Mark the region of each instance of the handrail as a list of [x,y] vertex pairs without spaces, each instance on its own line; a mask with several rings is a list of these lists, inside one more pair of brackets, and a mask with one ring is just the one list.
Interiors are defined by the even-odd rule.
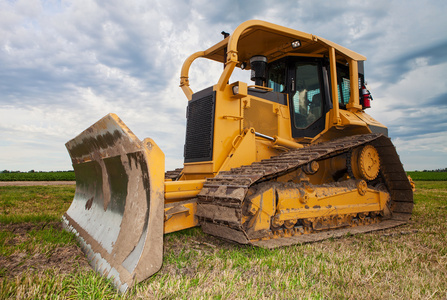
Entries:
[[188,100],[191,100],[192,98],[193,91],[192,90],[189,86],[189,71],[190,67],[194,60],[205,55],[205,51],[198,51],[187,58],[183,64],[181,71],[180,82],[180,86],[182,89]]

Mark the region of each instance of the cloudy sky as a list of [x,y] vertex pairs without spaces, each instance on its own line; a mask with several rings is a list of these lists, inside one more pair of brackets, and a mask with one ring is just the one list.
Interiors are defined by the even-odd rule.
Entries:
[[[251,19],[260,19],[320,36],[347,47],[367,57],[365,68],[367,81],[374,98],[369,114],[389,127],[389,133],[407,170],[447,168],[447,17],[447,1],[382,1],[310,1],[224,0],[220,1],[198,0],[125,0],[100,1],[86,0],[61,1],[53,0],[0,0],[0,170],[72,170],[70,158],[64,144],[109,112],[115,112],[140,139],[152,137],[165,153],[167,169],[182,167],[185,126],[185,110],[188,102],[178,86],[180,69],[185,58],[194,52],[206,49],[222,39],[221,31],[231,32],[242,22]],[[193,64],[190,74],[191,87],[196,91],[215,83],[222,69],[221,64],[198,61]]]

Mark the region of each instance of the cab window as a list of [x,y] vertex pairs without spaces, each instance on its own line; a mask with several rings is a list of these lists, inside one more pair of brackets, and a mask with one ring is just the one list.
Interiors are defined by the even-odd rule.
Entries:
[[297,129],[304,129],[308,127],[322,116],[323,107],[320,83],[319,64],[315,62],[297,62],[295,65],[295,92],[292,97],[294,110],[294,124]]
[[348,102],[349,102],[350,96],[350,83],[349,68],[345,66],[337,64],[337,86],[339,103],[341,107],[345,107]]
[[274,92],[278,92],[283,93],[285,92],[286,82],[286,63],[283,61],[280,61],[269,64],[268,71],[268,76],[267,87],[272,88]]

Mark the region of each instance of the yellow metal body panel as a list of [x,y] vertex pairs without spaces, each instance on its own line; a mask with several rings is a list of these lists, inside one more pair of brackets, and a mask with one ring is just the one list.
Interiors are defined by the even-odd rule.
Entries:
[[195,215],[197,204],[195,198],[202,188],[205,181],[206,180],[201,179],[197,180],[167,181],[165,181],[165,206],[164,229],[164,233],[168,233],[193,227],[198,226],[198,221]]
[[166,202],[173,202],[177,201],[181,199],[188,199],[194,197],[199,193],[203,186],[204,180],[189,180],[185,181],[165,181],[164,185],[165,189],[165,198]]
[[250,221],[248,227],[252,228],[256,231],[265,230],[270,230],[270,225],[271,219],[275,212],[276,206],[276,198],[274,194],[274,189],[269,189],[263,193],[258,195],[251,200],[250,212],[255,215]]
[[215,116],[214,125],[213,157],[213,174],[217,174],[223,164],[227,159],[227,157],[234,147],[233,146],[234,141],[242,133],[243,129],[241,126],[241,119],[232,118],[228,118],[228,116],[242,117],[241,110],[241,100],[232,98],[233,94],[230,86],[226,86],[228,87],[223,91],[216,90]]
[[354,111],[352,112],[361,111],[362,107],[359,102],[358,70],[358,65],[356,61],[350,58],[349,63],[350,87],[350,92],[351,98],[349,102],[346,107],[349,111]]
[[279,201],[277,211],[277,217],[281,220],[298,219],[313,218],[325,216],[350,214],[351,213],[382,211],[386,202],[389,198],[388,194],[369,189],[363,196],[356,190],[351,190],[336,188],[328,188],[323,190],[319,187],[319,193],[311,193],[308,200],[304,202],[297,201],[301,195],[299,191],[293,189],[287,190],[277,190]]
[[[223,63],[233,59],[233,54],[237,52],[237,57],[240,62],[249,60],[251,56],[261,53],[267,54],[269,61],[287,52],[289,52],[318,55],[327,55],[327,49],[334,48],[337,52],[337,59],[353,59],[357,61],[366,60],[366,57],[339,45],[318,36],[259,20],[249,20],[239,25],[230,36],[204,51],[203,57]],[[301,41],[302,47],[296,49],[292,49],[291,42],[297,39]],[[228,55],[224,52],[226,48]]]
[[220,170],[225,171],[229,170],[232,168],[239,167],[245,164],[249,164],[256,161],[256,150],[255,133],[254,129],[246,129],[242,135],[237,135],[234,139],[232,143],[232,149],[228,154]]
[[180,180],[192,180],[203,179],[208,177],[212,177],[216,174],[213,173],[214,168],[214,164],[212,161],[210,161],[206,162],[184,163],[183,173],[182,178],[181,176]]
[[366,127],[366,123],[361,119],[357,117],[355,113],[351,113],[350,111],[342,110],[340,110],[340,125],[345,126],[353,126]]
[[354,113],[357,117],[368,125],[370,125],[383,128],[386,129],[387,127],[379,122],[363,111],[358,111]]
[[256,97],[250,96],[249,101],[245,102],[243,109],[243,118],[244,116],[243,125],[244,128],[255,128],[257,132],[270,136],[278,135],[279,127],[279,104],[268,101],[263,100]]
[[197,204],[194,198],[190,200],[181,201],[165,205],[164,232],[165,234],[197,226],[199,225],[196,215]]
[[[330,126],[337,125],[341,124],[340,123],[339,108],[339,102],[338,93],[337,89],[331,89],[332,105],[333,107],[329,115]],[[337,86],[337,81],[336,62],[336,58],[335,49],[332,47],[330,47],[329,50],[330,69],[331,85],[333,87]],[[329,127],[327,123],[326,128],[327,130]]]
[[310,219],[323,218],[335,216],[347,216],[351,214],[375,212],[383,211],[390,199],[388,193],[367,188],[365,181],[357,181],[351,180],[344,184],[336,185],[332,186],[328,185],[315,187],[308,184],[297,185],[293,184],[272,185],[263,190],[259,191],[249,199],[248,211],[252,218],[246,217],[245,221],[249,220],[247,227],[252,231],[269,230],[271,226],[276,227],[282,226],[285,222],[292,221],[293,225],[298,219]]

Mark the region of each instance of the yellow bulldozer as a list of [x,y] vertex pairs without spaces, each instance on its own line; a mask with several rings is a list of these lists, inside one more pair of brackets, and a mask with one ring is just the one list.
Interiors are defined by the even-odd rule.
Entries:
[[[198,226],[206,233],[239,243],[269,248],[317,241],[328,238],[389,228],[407,223],[414,207],[412,188],[394,147],[387,135],[387,128],[364,112],[370,107],[372,98],[365,85],[364,70],[365,57],[321,37],[258,20],[241,23],[232,33],[210,48],[195,53],[186,59],[181,70],[180,86],[188,99],[186,133],[183,168],[165,172],[164,154],[152,139],[139,140],[116,115],[110,113],[66,144],[76,174],[76,190],[73,202],[63,218],[66,228],[75,232],[92,266],[100,273],[112,279],[117,288],[123,291],[155,273],[161,268],[163,256],[163,234]],[[216,85],[193,93],[189,81],[189,68],[198,57],[223,63],[224,68]],[[250,70],[251,84],[239,81],[230,84],[230,77],[235,69]]]

